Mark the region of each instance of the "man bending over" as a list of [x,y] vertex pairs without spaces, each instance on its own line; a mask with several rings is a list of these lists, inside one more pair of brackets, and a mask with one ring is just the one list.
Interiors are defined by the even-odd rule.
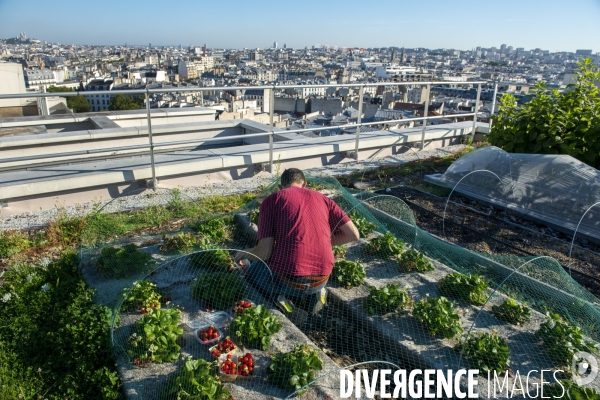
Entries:
[[267,197],[260,206],[258,229],[258,245],[243,252],[238,252],[235,257],[236,262],[244,258],[267,261],[270,271],[260,262],[253,262],[245,273],[249,282],[263,291],[288,296],[292,298],[305,298],[310,295],[308,309],[315,314],[321,310],[325,301],[325,287],[334,265],[333,245],[340,245],[359,239],[359,232],[351,220],[339,207],[335,202],[319,192],[307,189],[304,174],[300,169],[290,168],[283,172],[279,186],[280,190]]

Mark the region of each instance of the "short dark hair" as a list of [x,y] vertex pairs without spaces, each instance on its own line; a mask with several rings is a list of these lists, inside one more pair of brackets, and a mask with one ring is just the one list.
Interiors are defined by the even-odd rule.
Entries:
[[282,187],[286,187],[290,186],[294,183],[301,184],[305,182],[305,177],[303,173],[300,169],[294,168],[287,168],[282,174],[280,179],[280,183]]

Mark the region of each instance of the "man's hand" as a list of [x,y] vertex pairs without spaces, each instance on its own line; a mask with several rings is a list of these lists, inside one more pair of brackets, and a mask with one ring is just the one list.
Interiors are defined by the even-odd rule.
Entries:
[[359,239],[360,235],[358,230],[352,221],[348,221],[347,223],[339,227],[339,233],[332,235],[331,240],[333,246],[345,244]]
[[274,238],[272,237],[261,239],[255,247],[236,252],[234,259],[237,264],[239,260],[246,259],[251,261],[258,260],[266,261],[271,257],[273,246]]

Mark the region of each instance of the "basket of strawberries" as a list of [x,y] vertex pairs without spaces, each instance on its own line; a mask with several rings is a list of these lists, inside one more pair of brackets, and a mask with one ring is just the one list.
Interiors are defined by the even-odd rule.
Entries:
[[213,325],[209,325],[211,326],[206,326],[198,328],[195,332],[195,336],[198,341],[207,346],[209,346],[217,342],[222,336],[221,331]]
[[237,347],[233,341],[228,337],[230,336],[226,337],[224,341],[214,346],[209,349],[210,353],[216,358],[218,358],[223,354],[228,354],[234,352],[237,348]]

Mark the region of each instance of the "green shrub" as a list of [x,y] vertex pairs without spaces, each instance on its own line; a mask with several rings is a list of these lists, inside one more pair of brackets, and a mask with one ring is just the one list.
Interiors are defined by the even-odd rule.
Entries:
[[463,355],[470,363],[472,368],[481,370],[485,372],[492,371],[500,372],[507,371],[510,367],[510,355],[509,348],[504,338],[499,336],[495,330],[492,334],[483,332],[470,334],[464,342],[456,345],[454,350],[461,351]]
[[150,308],[136,324],[134,332],[129,338],[129,345],[127,352],[130,357],[134,359],[134,365],[141,365],[142,363],[153,362],[160,363],[177,361],[179,355],[180,347],[177,343],[178,336],[183,333],[183,329],[178,327],[180,321],[181,311],[173,308],[169,309],[154,309]]
[[376,224],[373,223],[362,217],[358,211],[354,208],[348,215],[358,230],[361,237],[365,237],[375,230]]
[[16,231],[0,231],[0,258],[5,258],[10,257],[30,247],[30,242],[26,235],[20,232]]
[[435,269],[434,265],[430,261],[425,258],[423,254],[413,249],[414,250],[409,250],[403,253],[398,260],[398,264],[401,271],[406,272],[411,272],[416,271],[420,272],[431,271]]
[[406,290],[401,290],[400,285],[388,284],[379,289],[373,286],[368,286],[369,294],[366,300],[365,309],[369,314],[385,314],[391,312],[395,312],[406,308],[412,304],[413,300]]
[[244,345],[254,348],[258,348],[267,351],[271,342],[271,336],[280,331],[282,326],[277,317],[270,312],[264,305],[256,305],[258,306],[244,309],[242,314],[236,317],[230,326],[230,331],[235,334]]
[[174,377],[170,379],[165,388],[166,392],[160,398],[164,400],[177,399],[202,400],[229,400],[232,398],[229,391],[220,381],[216,376],[214,370],[214,364],[202,359],[192,359],[190,356],[183,364],[179,371]]
[[363,283],[366,276],[366,271],[360,260],[354,261],[354,262],[342,259],[343,260],[337,260],[332,271],[331,278],[338,282],[343,286],[347,288],[357,287]]
[[[280,352],[271,356],[272,363],[269,367],[269,380],[282,388],[292,390],[298,390],[315,379],[315,371],[322,371],[323,364],[316,351],[312,349],[307,345],[295,344],[293,350],[286,353]],[[298,392],[298,396],[304,394],[305,390]]]
[[147,272],[153,269],[156,264],[149,253],[139,251],[134,244],[129,244],[119,248],[106,247],[101,250],[101,255],[96,261],[97,268],[105,278],[126,278],[141,273]]
[[582,330],[578,327],[564,320],[559,314],[548,314],[546,321],[541,325],[539,329],[534,335],[534,340],[541,340],[547,352],[557,363],[558,367],[567,367],[571,365],[573,356],[578,352],[582,351],[594,354],[598,354],[598,350],[595,343],[585,338]]
[[515,325],[519,325],[526,322],[531,318],[531,314],[529,306],[519,304],[513,299],[508,299],[499,306],[495,305],[492,308],[492,314],[501,320]]
[[416,319],[425,326],[432,336],[440,336],[449,339],[462,332],[463,330],[460,324],[460,318],[454,307],[454,303],[444,297],[436,298],[431,298],[428,296],[415,303],[413,313]]
[[365,254],[376,256],[384,259],[400,255],[404,249],[404,242],[400,241],[390,232],[386,232],[384,235],[371,239],[365,248]]
[[242,283],[237,274],[224,272],[207,272],[199,276],[192,284],[191,288],[193,297],[202,301],[206,307],[212,309],[223,310],[232,307],[236,301],[242,300],[246,296],[247,292],[246,286]]
[[456,272],[447,275],[438,282],[438,291],[440,295],[450,297],[457,298],[469,303],[476,305],[483,305],[487,298],[485,294],[488,285],[482,276],[476,275],[466,275]]

